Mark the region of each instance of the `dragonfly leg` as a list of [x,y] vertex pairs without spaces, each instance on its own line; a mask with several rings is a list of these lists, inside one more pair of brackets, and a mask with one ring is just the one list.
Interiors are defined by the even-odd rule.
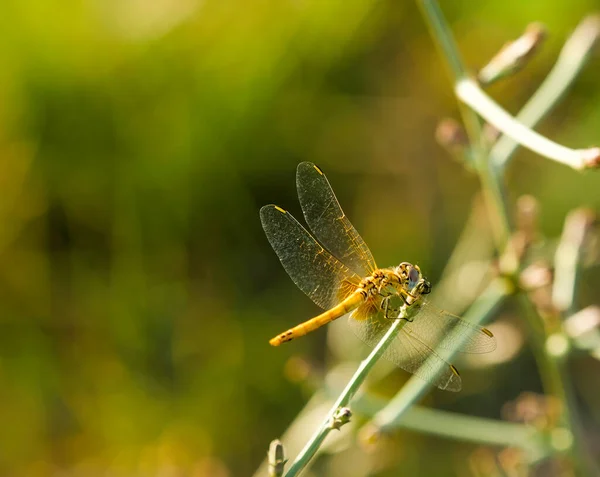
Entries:
[[[390,305],[391,300],[392,296],[390,295],[385,297],[382,301],[382,307],[384,314],[385,319],[394,321],[398,319],[398,315],[400,314],[401,307],[394,307]],[[401,318],[408,322],[412,322],[414,318],[410,317],[405,317]],[[406,305],[406,299],[401,295],[392,295],[398,297],[402,299],[404,305]]]
[[385,319],[388,320],[396,320],[399,312],[400,311],[390,305],[390,302],[391,294],[387,296],[382,300],[382,306],[384,314]]
[[381,282],[377,288],[377,292],[380,296],[387,297],[388,297],[396,293],[396,292],[388,287],[389,283],[389,281],[385,279],[381,281]]
[[383,308],[385,318],[388,319],[389,307],[389,295],[384,298],[383,299],[381,305],[382,303],[382,310]]

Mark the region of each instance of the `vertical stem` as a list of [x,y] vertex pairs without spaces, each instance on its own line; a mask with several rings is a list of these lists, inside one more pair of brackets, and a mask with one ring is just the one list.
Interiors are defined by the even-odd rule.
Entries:
[[293,477],[299,474],[315,454],[332,428],[330,424],[333,417],[338,409],[347,405],[359,388],[372,368],[387,349],[401,329],[408,322],[400,318],[406,316],[406,306],[398,320],[394,321],[386,333],[368,357],[362,361],[359,367],[351,379],[330,410],[321,426],[317,430],[297,457],[287,473],[285,477]]
[[432,35],[441,51],[441,56],[446,59],[450,68],[453,78],[459,78],[466,77],[467,73],[452,34],[446,22],[442,12],[436,0],[420,0],[419,3],[428,22],[429,26],[432,31]]
[[[506,194],[502,185],[498,179],[492,166],[488,161],[487,151],[483,143],[482,126],[478,114],[465,105],[459,102],[460,110],[471,145],[483,191],[484,199],[490,211],[490,217],[498,250],[503,250],[507,244],[510,233],[510,218],[506,201]],[[468,78],[469,74],[462,61],[452,34],[436,0],[420,0],[419,3],[430,28],[433,37],[442,55],[447,61],[454,83],[458,83],[461,79]]]
[[[565,361],[569,344],[564,335],[546,327],[525,296],[520,296],[522,306],[529,321],[536,359],[540,370],[544,387],[547,393],[556,397],[562,405],[559,425],[552,431],[552,443],[555,449],[568,455],[572,465],[572,469],[581,472],[583,466],[593,470],[589,457],[582,449],[576,422],[573,418],[571,406],[575,406],[573,394],[565,367]],[[463,104],[461,111],[467,132],[469,136],[484,194],[494,228],[499,253],[503,251],[511,234],[512,226],[506,202],[506,192],[501,181],[504,163],[514,150],[512,144],[506,143],[501,150],[495,150],[491,162],[490,153],[484,145],[480,119],[475,111]],[[450,30],[436,1],[432,0],[419,0],[420,4],[438,47],[446,60],[453,76],[455,87],[470,80],[458,52]],[[413,392],[409,386],[405,386],[392,402],[396,402],[393,417],[397,418],[408,408],[409,402],[414,402],[423,391],[417,386]],[[380,426],[390,421],[390,417],[380,413]]]
[[572,411],[577,405],[566,366],[569,344],[566,336],[560,332],[555,332],[546,325],[542,331],[538,331],[540,318],[531,303],[525,295],[521,294],[518,298],[520,307],[530,324],[530,340],[544,389],[547,394],[554,397],[560,404],[560,417],[551,433],[551,443],[557,452],[562,452],[568,458],[573,469],[577,471],[577,475],[595,475],[597,472],[584,472],[583,466],[590,470],[595,467],[584,450],[580,427],[576,421]]

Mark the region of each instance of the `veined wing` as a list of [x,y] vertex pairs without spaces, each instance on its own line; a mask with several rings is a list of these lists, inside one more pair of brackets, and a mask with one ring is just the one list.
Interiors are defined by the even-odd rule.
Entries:
[[290,213],[274,205],[268,205],[261,208],[260,215],[262,225],[268,239],[285,269],[296,285],[318,305],[322,308],[328,309],[339,303],[347,295],[356,289],[360,282],[361,278],[335,258],[316,241],[310,234]]
[[[405,370],[434,385],[443,390],[459,392],[462,386],[462,381],[455,367],[447,362],[430,347],[418,336],[411,332],[409,327],[412,323],[407,323],[399,332],[393,343],[384,352],[383,357]],[[370,347],[375,347],[381,339],[391,324],[391,320],[386,320],[381,312],[355,318],[361,312],[358,308],[348,319],[350,325],[355,334]]]
[[487,329],[469,322],[446,311],[440,309],[425,301],[420,306],[414,317],[413,322],[407,324],[404,328],[408,329],[430,346],[455,350],[467,353],[484,353],[493,351],[496,347],[496,341],[492,333]]
[[364,241],[345,215],[326,177],[318,167],[309,162],[303,162],[298,165],[297,172],[297,189],[300,203],[305,219],[311,230],[319,241],[337,258],[361,277],[367,276],[377,268],[372,254]]

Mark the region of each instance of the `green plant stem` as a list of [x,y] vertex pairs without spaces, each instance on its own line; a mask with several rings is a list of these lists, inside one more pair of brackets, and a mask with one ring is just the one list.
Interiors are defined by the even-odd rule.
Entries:
[[445,438],[472,442],[482,445],[492,445],[504,447],[518,447],[526,452],[528,462],[532,463],[540,460],[549,455],[551,451],[546,444],[544,436],[534,428],[523,424],[506,422],[492,419],[468,416],[450,412],[431,409],[420,406],[414,406],[396,423],[389,423],[385,429],[389,430],[394,426],[423,433],[427,433]]
[[[588,60],[593,46],[597,43],[600,26],[599,16],[592,16],[583,20],[567,40],[562,48],[556,63],[541,85],[518,114],[515,120],[528,127],[533,127],[547,115],[563,96],[567,90]],[[490,159],[498,170],[502,170],[508,163],[519,146],[518,142],[504,135],[495,144],[490,152]]]
[[564,319],[577,310],[576,296],[579,280],[583,266],[582,260],[590,232],[594,227],[597,217],[593,211],[582,208],[570,212],[565,221],[561,238],[555,253],[554,263],[555,275],[552,292],[552,301],[556,309],[561,312]]
[[494,233],[496,248],[500,253],[506,248],[511,232],[512,219],[508,211],[507,196],[504,185],[499,179],[492,169],[492,166],[487,161],[483,162],[481,160],[478,169],[479,176],[482,188],[482,193],[487,207],[490,213],[490,219]]
[[419,0],[418,2],[432,32],[432,35],[436,42],[442,56],[447,62],[452,74],[456,78],[467,77],[467,71],[462,60],[452,34],[446,22],[443,14],[436,0]]
[[[476,443],[482,445],[492,445],[504,447],[518,447],[526,453],[528,462],[533,463],[542,460],[555,450],[550,447],[547,437],[541,431],[530,425],[472,416],[414,405],[397,421],[389,423],[386,427],[386,432],[395,429],[404,429],[451,439]],[[387,404],[387,400],[366,393],[355,401],[354,406],[355,411],[367,417],[372,417]],[[367,424],[364,437],[369,438],[377,435],[378,429],[370,429]]]
[[[549,389],[563,404],[561,423],[571,434],[573,442],[567,450],[575,464],[586,469],[588,475],[598,475],[599,471],[596,464],[585,450],[583,431],[575,416],[577,405],[575,394],[567,367],[566,359],[569,351],[569,340],[563,325],[564,320],[575,311],[577,287],[582,269],[581,258],[586,242],[587,235],[595,220],[595,214],[581,208],[570,213],[565,222],[561,239],[555,254],[555,279],[552,292],[552,299],[557,315],[549,317],[545,320],[545,341],[543,350],[538,351],[545,354],[545,367],[542,377],[547,381]],[[528,304],[524,303],[522,307],[526,308]]]
[[[373,418],[372,423],[379,431],[384,432],[389,428],[395,427],[401,418],[407,411],[431,386],[429,383],[413,375],[384,409],[383,409]],[[508,296],[514,291],[513,286],[508,280],[501,278],[496,278],[471,306],[464,316],[466,320],[476,324],[482,324],[493,315],[495,311],[505,299]],[[456,342],[456,348],[450,351],[451,355],[455,354],[462,343]]]
[[[553,430],[554,434],[564,436],[561,440],[553,442],[556,451],[565,454],[571,462],[572,468],[578,470],[578,475],[598,475],[596,467],[584,450],[580,427],[574,417],[572,411],[577,405],[574,393],[570,383],[569,373],[566,367],[566,359],[568,352],[568,339],[561,333],[553,333],[546,330],[541,333],[535,331],[530,333],[532,348],[538,367],[544,389],[548,395],[553,396],[560,404],[560,417]],[[519,295],[518,300],[521,310],[530,323],[533,329],[541,319],[525,295]],[[567,348],[559,349],[553,343],[562,338]],[[587,467],[589,472],[584,472],[582,467]]]
[[572,149],[556,143],[537,133],[515,119],[489,97],[472,78],[463,78],[458,80],[455,86],[455,92],[458,98],[475,111],[483,118],[505,135],[516,141],[523,146],[540,155],[578,170],[582,170],[589,166],[591,149]]
[[595,220],[594,215],[582,208],[571,213],[565,222],[563,234],[555,255],[555,279],[552,296],[555,312],[549,314],[542,321],[526,296],[520,296],[519,301],[521,307],[532,326],[543,324],[541,332],[531,332],[531,340],[545,391],[555,397],[561,405],[559,420],[555,429],[562,429],[563,440],[555,443],[557,450],[565,453],[579,473],[587,475],[598,475],[600,471],[585,449],[585,441],[579,419],[575,417],[577,406],[575,394],[567,367],[567,361],[570,345],[570,341],[564,329],[563,321],[575,308],[578,279],[581,272],[581,258],[587,233]]
[[[359,367],[348,383],[346,387],[338,397],[322,424],[313,435],[298,456],[286,474],[286,477],[297,476],[315,454],[325,439],[327,435],[332,429],[330,423],[337,410],[342,407],[347,406],[350,401],[364,381],[370,371],[392,342],[400,330],[408,321],[399,319],[394,321],[384,336],[366,359],[362,361]],[[400,315],[401,318],[406,315]]]
[[[442,12],[436,0],[417,0],[420,6],[436,44],[442,56],[446,61],[450,71],[451,77],[455,80],[469,77],[451,31],[446,22]],[[484,154],[484,149],[482,141],[481,127],[481,122],[478,116],[470,108],[466,107],[459,103],[466,131],[469,137],[472,149],[477,163],[481,161]]]
[[[475,164],[482,184],[483,195],[489,210],[497,248],[502,251],[507,244],[511,229],[510,225],[511,221],[506,200],[506,195],[500,182],[489,164],[485,146],[483,142],[482,126],[478,115],[470,108],[459,102],[461,114],[470,142]],[[436,0],[419,0],[419,4],[438,48],[448,64],[454,83],[469,77],[468,72],[464,65],[451,32]]]
[[[557,144],[534,132],[511,116],[488,97],[466,73],[448,27],[436,2],[432,0],[421,0],[421,4],[434,36],[455,77],[455,92],[461,101],[470,108],[468,113],[462,110],[466,128],[476,157],[476,161],[493,223],[495,218],[508,237],[512,229],[505,201],[506,196],[499,178],[502,170],[497,164],[508,160],[513,151],[505,146],[504,152],[494,152],[501,158],[492,164],[483,146],[480,121],[472,118],[478,114],[515,142],[553,159],[580,170],[588,166],[597,166],[599,150],[573,150]],[[557,438],[554,444],[558,451],[561,446],[573,457],[573,447],[567,436],[574,436],[574,424],[569,408],[571,394],[567,385],[568,377],[564,372],[563,355],[546,353],[548,345],[554,340],[544,332],[535,332],[542,327],[542,322],[526,298],[520,297],[524,307],[530,306],[528,316],[535,342],[536,356],[546,391],[559,399],[564,408],[560,425],[555,436],[568,438],[563,439]],[[411,378],[390,404],[375,417],[374,422],[381,428],[401,416],[424,392],[426,387]],[[543,115],[542,105],[534,104],[539,111],[525,110],[533,122]],[[600,21],[596,19],[591,21],[591,37],[597,38]],[[499,252],[503,250],[502,242],[497,240]],[[547,94],[546,89],[541,91],[540,96]],[[574,458],[573,466],[578,464]]]

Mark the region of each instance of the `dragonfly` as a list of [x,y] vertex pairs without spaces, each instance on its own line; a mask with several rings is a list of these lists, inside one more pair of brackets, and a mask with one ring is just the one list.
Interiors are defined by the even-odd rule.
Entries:
[[[312,234],[287,211],[273,204],[260,208],[260,219],[266,236],[284,268],[295,284],[317,305],[326,311],[281,333],[270,340],[270,345],[277,346],[307,334],[345,315],[356,336],[370,347],[375,347],[392,324],[392,320],[403,319],[407,321],[382,356],[404,370],[444,390],[459,392],[463,384],[457,368],[445,360],[436,350],[441,348],[471,353],[485,353],[495,350],[496,341],[491,331],[438,308],[427,301],[426,297],[431,291],[431,284],[422,274],[419,266],[405,261],[394,267],[378,268],[371,252],[365,242],[344,213],[323,171],[311,162],[301,162],[297,168],[296,181],[298,197],[305,220]],[[402,308],[410,310],[405,316],[398,314]]]

